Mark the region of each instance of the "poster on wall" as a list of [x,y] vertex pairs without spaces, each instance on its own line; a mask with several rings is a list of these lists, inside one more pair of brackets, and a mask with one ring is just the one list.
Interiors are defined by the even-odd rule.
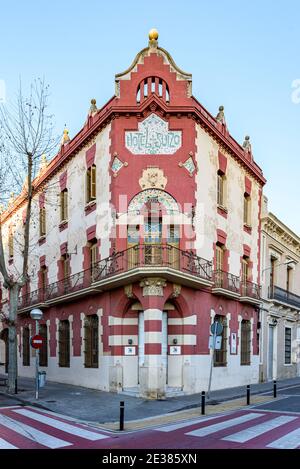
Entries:
[[236,354],[237,352],[237,334],[235,333],[231,333],[231,354]]

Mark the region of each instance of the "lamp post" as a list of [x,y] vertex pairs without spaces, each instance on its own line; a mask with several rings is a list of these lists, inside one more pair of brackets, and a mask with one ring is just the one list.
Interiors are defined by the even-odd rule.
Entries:
[[[39,397],[39,350],[37,347],[36,352],[36,367],[35,386],[35,396],[37,400]],[[30,316],[36,323],[36,334],[40,333],[39,332],[39,321],[42,319],[43,313],[40,309],[34,309],[30,312]]]

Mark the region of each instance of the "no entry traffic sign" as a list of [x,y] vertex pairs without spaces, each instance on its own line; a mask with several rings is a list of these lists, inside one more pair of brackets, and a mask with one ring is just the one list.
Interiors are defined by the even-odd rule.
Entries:
[[39,335],[36,335],[31,338],[31,346],[36,349],[38,349],[42,347],[43,343],[43,337]]

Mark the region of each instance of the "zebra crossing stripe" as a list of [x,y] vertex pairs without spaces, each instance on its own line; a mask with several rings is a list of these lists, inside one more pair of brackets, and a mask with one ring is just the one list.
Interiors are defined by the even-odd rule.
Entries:
[[19,449],[6,441],[4,439],[0,438],[0,447],[1,451],[3,449]]
[[88,440],[93,441],[109,438],[108,436],[82,428],[61,421],[38,413],[36,413],[26,409],[20,409],[18,410],[13,410],[13,412],[45,424],[54,428],[62,431]]
[[186,435],[203,437],[210,434],[223,430],[248,421],[259,418],[264,416],[264,414],[254,413],[249,413],[236,418],[231,419],[212,425],[211,425],[186,433]]
[[72,445],[72,443],[68,442],[47,434],[36,429],[30,426],[14,420],[4,415],[0,415],[0,425],[10,429],[19,434],[35,442],[45,446],[49,448],[54,449]]
[[180,422],[176,424],[172,424],[158,428],[154,429],[157,431],[164,432],[169,432],[174,431],[178,429],[190,426],[207,421],[214,420],[218,418],[222,417],[222,415],[218,415],[218,416],[205,417],[193,420],[194,421],[189,420],[189,421]]
[[268,432],[282,425],[297,419],[297,417],[285,416],[282,416],[275,418],[257,425],[252,426],[249,428],[233,434],[221,439],[223,440],[241,443],[248,441],[258,436]]
[[284,436],[278,439],[267,445],[268,448],[279,449],[295,449],[300,446],[300,428],[288,433]]

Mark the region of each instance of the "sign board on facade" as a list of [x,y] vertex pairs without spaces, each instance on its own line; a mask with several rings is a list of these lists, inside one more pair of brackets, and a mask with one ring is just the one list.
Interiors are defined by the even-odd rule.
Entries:
[[215,348],[215,350],[220,350],[221,348],[222,341],[222,337],[220,336],[216,336],[215,339],[215,347],[213,347],[213,342],[214,336],[210,336],[209,339],[209,346],[208,344],[209,349]]
[[169,124],[155,114],[152,114],[143,121],[138,124],[138,131],[125,131],[125,146],[132,154],[173,154],[182,146],[182,131],[171,131],[167,128]]
[[126,346],[125,349],[125,355],[136,355],[136,347],[134,346]]
[[180,355],[181,353],[181,346],[170,346],[170,355]]
[[235,333],[231,333],[231,354],[236,354],[237,352],[237,334]]
[[39,335],[36,335],[32,337],[30,341],[32,347],[36,349],[40,349],[42,347],[43,343],[43,337]]

